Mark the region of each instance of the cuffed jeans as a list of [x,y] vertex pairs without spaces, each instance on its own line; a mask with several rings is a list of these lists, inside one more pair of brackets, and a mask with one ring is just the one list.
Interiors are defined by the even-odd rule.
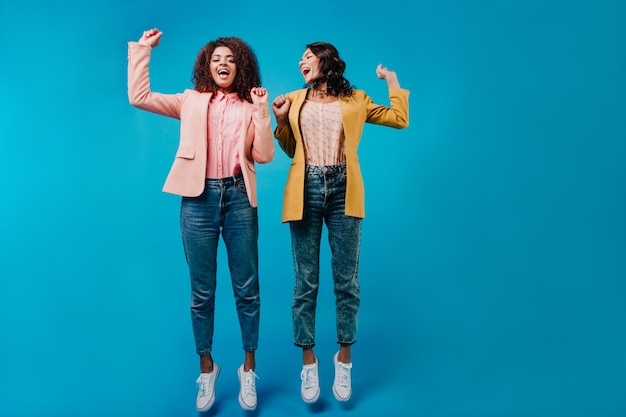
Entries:
[[258,271],[258,224],[257,209],[250,205],[242,175],[220,179],[206,179],[206,186],[203,194],[198,197],[182,197],[180,222],[185,255],[189,268],[191,283],[191,310],[192,326],[197,354],[202,356],[211,352],[213,340],[218,241],[221,232],[226,248],[232,284],[242,336],[243,349],[247,352],[256,351],[258,344],[260,306]]
[[326,224],[332,257],[331,262],[335,297],[337,342],[343,345],[351,345],[356,341],[357,323],[357,315],[360,303],[360,288],[358,280],[358,269],[362,219],[345,215],[346,169],[344,164],[323,167],[307,166],[305,180],[304,214],[302,220],[290,222],[295,278],[295,282],[292,309],[292,317],[295,345],[304,348],[312,348],[315,344],[315,323],[316,303],[319,285],[320,257],[320,245],[323,224]]

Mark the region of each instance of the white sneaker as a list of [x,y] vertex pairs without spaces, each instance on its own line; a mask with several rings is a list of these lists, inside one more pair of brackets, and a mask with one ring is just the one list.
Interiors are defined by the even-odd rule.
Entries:
[[308,403],[312,403],[318,400],[320,392],[318,372],[318,360],[316,356],[314,364],[304,365],[301,372],[301,395],[304,401]]
[[352,391],[351,386],[351,373],[352,363],[345,364],[338,361],[338,353],[336,353],[333,358],[335,367],[335,376],[333,386],[333,391],[335,398],[339,401],[347,401],[350,399]]
[[241,406],[244,410],[251,411],[255,409],[257,405],[257,396],[255,384],[255,379],[259,377],[252,370],[245,373],[243,365],[241,365],[238,370],[238,375],[240,383],[240,390],[238,399]]
[[198,392],[196,402],[196,409],[201,412],[206,411],[213,405],[215,398],[215,384],[220,372],[220,368],[218,364],[214,363],[213,371],[210,373],[201,373],[196,382],[198,388]]

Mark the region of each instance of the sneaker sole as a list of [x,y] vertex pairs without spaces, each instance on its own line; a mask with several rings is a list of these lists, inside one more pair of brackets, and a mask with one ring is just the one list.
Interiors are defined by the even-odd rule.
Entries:
[[351,392],[346,398],[340,396],[337,392],[333,384],[333,393],[337,401],[345,402],[346,401],[350,400],[351,396]]
[[307,399],[303,396],[301,394],[303,401],[310,404],[311,403],[315,403],[319,398],[320,394],[320,390],[318,390],[315,396],[311,399]]
[[238,398],[241,408],[247,411],[252,411],[256,409],[256,405],[252,406],[250,406],[246,405],[241,396],[240,394]]

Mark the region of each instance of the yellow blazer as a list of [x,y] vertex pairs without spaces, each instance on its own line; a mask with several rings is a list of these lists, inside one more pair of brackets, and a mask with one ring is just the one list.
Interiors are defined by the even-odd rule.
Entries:
[[[399,129],[407,127],[409,122],[408,111],[408,101],[409,91],[401,88],[389,88],[389,94],[391,107],[375,104],[369,96],[362,90],[355,90],[353,96],[340,99],[340,103],[345,137],[347,180],[345,211],[345,215],[361,218],[365,218],[364,199],[364,186],[357,153],[357,149],[360,141],[364,124],[369,123],[383,125]],[[286,94],[291,102],[288,117],[289,123],[280,131],[275,130],[274,135],[281,147],[288,156],[293,159],[289,172],[284,192],[282,222],[301,220],[303,216],[305,170],[305,158],[302,134],[299,128],[299,115],[306,97],[307,89],[301,89]]]

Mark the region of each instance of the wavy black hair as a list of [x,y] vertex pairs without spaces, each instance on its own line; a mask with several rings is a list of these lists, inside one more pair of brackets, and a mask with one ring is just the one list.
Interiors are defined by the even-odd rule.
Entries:
[[[312,81],[311,86],[316,88],[325,81],[327,93],[333,96],[340,97],[352,96],[355,87],[343,76],[346,66],[345,62],[340,58],[338,50],[331,43],[321,42],[314,42],[305,46],[319,59],[319,63],[320,77]],[[309,85],[305,85],[307,88]]]
[[192,80],[195,90],[201,92],[216,92],[218,88],[210,73],[210,67],[211,57],[214,51],[217,47],[224,46],[230,48],[234,55],[235,61],[237,68],[235,79],[233,83],[232,90],[237,93],[240,98],[252,102],[250,94],[250,90],[255,87],[261,87],[261,82],[260,71],[255,53],[247,43],[241,39],[236,37],[221,37],[213,41],[208,42],[200,51],[197,56],[194,66],[192,76]]

